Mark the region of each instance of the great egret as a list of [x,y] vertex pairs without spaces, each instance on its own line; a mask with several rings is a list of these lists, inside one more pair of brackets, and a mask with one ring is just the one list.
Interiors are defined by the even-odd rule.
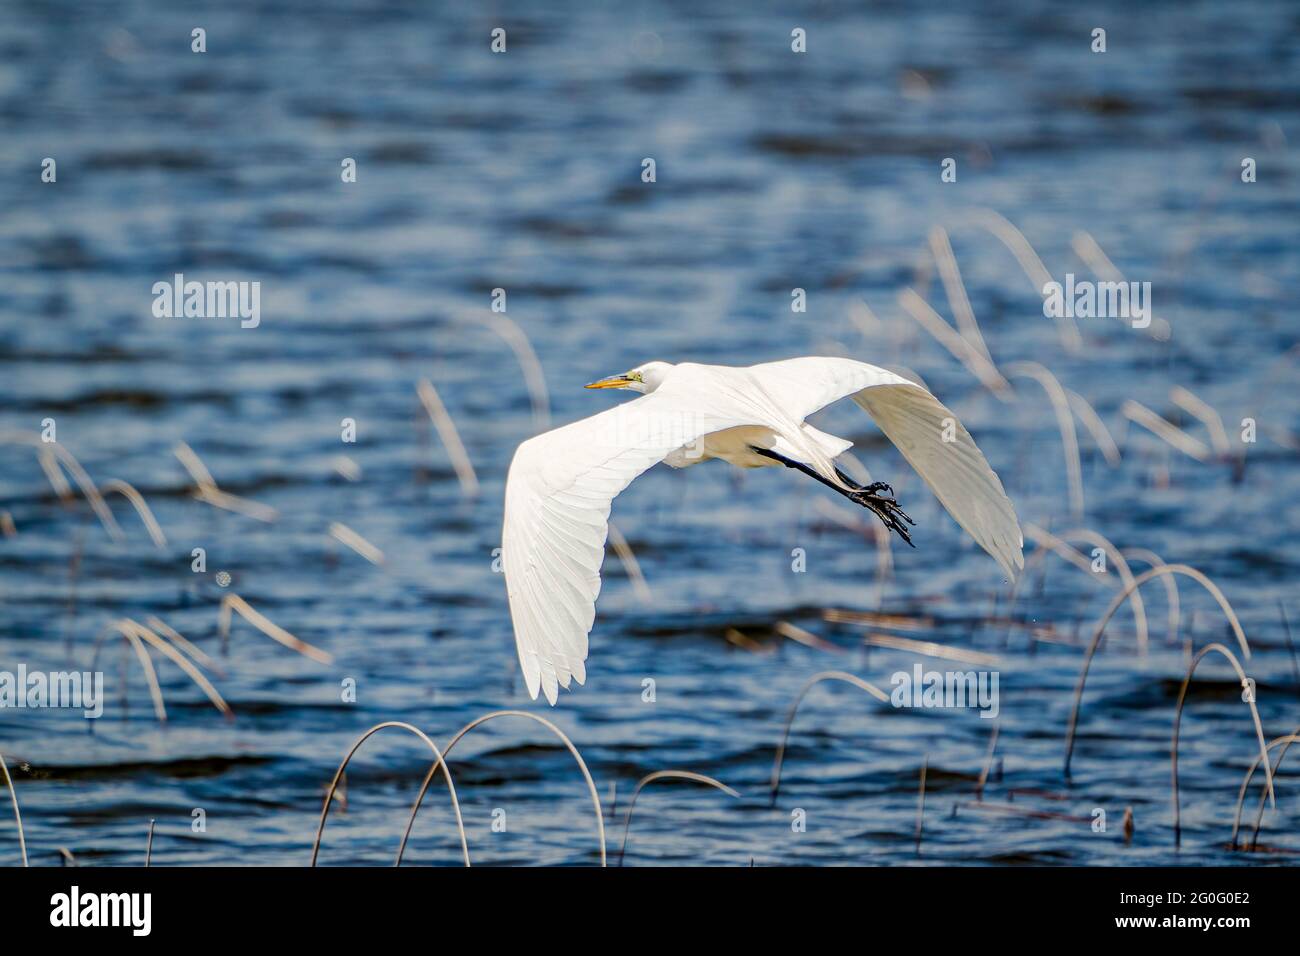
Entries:
[[848,395],[869,413],[954,518],[1012,579],[1023,565],[1022,538],[1015,513],[998,478],[956,416],[924,388],[887,370],[844,358],[805,357],[744,367],[651,362],[585,387],[628,389],[644,396],[522,442],[514,456],[506,483],[503,532],[503,563],[519,658],[530,695],[535,699],[541,689],[553,706],[560,686],[585,683],[589,633],[593,625],[611,501],[640,474],[659,461],[680,469],[715,457],[745,469],[780,465],[799,470],[877,514],[886,526],[911,544],[905,516],[887,484],[857,485],[832,464],[852,443],[812,428],[804,418]]

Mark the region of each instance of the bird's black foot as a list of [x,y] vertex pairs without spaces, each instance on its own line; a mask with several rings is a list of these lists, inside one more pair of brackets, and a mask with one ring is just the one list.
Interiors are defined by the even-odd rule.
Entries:
[[905,523],[914,526],[915,522],[901,509],[893,496],[893,489],[889,484],[882,482],[874,482],[866,486],[859,485],[837,468],[836,475],[853,490],[845,495],[851,500],[873,511],[880,519],[887,529],[895,532],[910,546],[915,547]]
[[751,451],[806,474],[858,504],[871,510],[878,516],[887,529],[896,532],[909,546],[916,547],[911,540],[907,526],[916,524],[900,507],[893,497],[893,488],[885,482],[877,482],[864,486],[858,484],[837,468],[835,472],[842,485],[834,483],[806,464],[786,457],[772,450],[751,446]]
[[[887,529],[896,533],[910,546],[914,547],[907,525],[915,526],[915,522],[901,508],[893,497],[874,493],[866,488],[851,495],[851,499],[874,512],[880,519]],[[875,488],[877,483],[867,488]]]

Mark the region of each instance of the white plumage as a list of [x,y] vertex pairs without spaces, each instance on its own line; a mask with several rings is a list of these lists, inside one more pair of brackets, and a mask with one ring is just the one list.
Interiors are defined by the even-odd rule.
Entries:
[[887,370],[847,359],[806,357],[742,368],[654,362],[590,386],[629,388],[646,394],[635,400],[530,439],[518,447],[507,478],[503,530],[503,562],[519,658],[529,692],[535,699],[540,689],[554,705],[559,687],[584,682],[589,633],[593,624],[612,500],[640,474],[661,460],[679,468],[717,457],[744,468],[784,464],[753,450],[766,449],[803,466],[839,488],[846,488],[831,461],[852,444],[804,424],[805,417],[840,399],[852,396],[901,452],[956,521],[1012,578],[1023,565],[1022,539],[1015,513],[998,478],[956,416],[923,388]]

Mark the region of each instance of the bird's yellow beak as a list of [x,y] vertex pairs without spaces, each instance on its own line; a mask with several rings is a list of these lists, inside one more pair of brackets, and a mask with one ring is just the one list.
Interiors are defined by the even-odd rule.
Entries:
[[621,374],[602,379],[585,385],[584,388],[590,389],[626,388],[635,380],[626,374]]

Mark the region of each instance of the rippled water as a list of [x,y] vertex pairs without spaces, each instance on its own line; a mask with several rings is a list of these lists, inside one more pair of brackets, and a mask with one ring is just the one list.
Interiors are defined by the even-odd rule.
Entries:
[[[124,478],[145,496],[168,540],[156,549],[124,497],[109,497],[126,539],[115,545],[81,498],[61,504],[30,446],[0,445],[0,503],[18,532],[0,540],[0,670],[87,668],[110,621],[158,616],[219,660],[211,678],[236,715],[226,722],[174,664],[155,654],[169,721],[159,727],[137,660],[115,635],[99,648],[108,702],[96,723],[66,711],[0,710],[0,747],[13,771],[33,864],[138,864],[152,818],[156,864],[305,864],[326,784],[353,739],[379,720],[409,721],[441,742],[480,713],[511,707],[550,717],[573,738],[597,782],[614,855],[636,780],[660,768],[706,773],[738,790],[739,799],[676,780],[652,783],[637,802],[627,863],[1294,863],[1300,772],[1284,764],[1256,855],[1226,851],[1238,786],[1259,745],[1232,669],[1213,656],[1198,669],[1181,726],[1182,850],[1173,849],[1169,740],[1190,643],[1237,645],[1212,597],[1180,578],[1181,623],[1171,642],[1164,585],[1145,585],[1151,653],[1136,656],[1134,616],[1121,608],[1089,675],[1071,781],[1062,776],[1066,725],[1087,639],[1117,584],[1048,557],[1016,597],[852,403],[817,417],[895,490],[918,523],[917,549],[893,548],[893,576],[879,580],[876,548],[824,489],[783,470],[731,475],[724,465],[647,473],[613,508],[653,595],[646,603],[611,553],[584,686],[552,708],[528,700],[518,674],[502,579],[493,572],[504,474],[515,445],[540,429],[514,352],[488,322],[495,287],[542,363],[552,424],[575,420],[621,399],[579,384],[653,358],[742,364],[802,354],[841,354],[916,371],[964,420],[1005,482],[1023,521],[1064,531],[1076,525],[1206,572],[1241,615],[1266,738],[1300,725],[1300,684],[1279,606],[1295,593],[1299,499],[1294,301],[1297,293],[1297,10],[1285,2],[1081,10],[1038,3],[926,10],[910,4],[736,4],[726,11],[660,1],[606,10],[549,2],[453,11],[410,2],[379,13],[331,2],[229,5],[194,14],[162,4],[20,4],[1,13],[0,428],[35,435],[46,418],[97,483]],[[596,863],[594,811],[573,758],[545,729],[516,718],[496,720],[458,745],[452,763],[476,863]],[[933,226],[947,228],[974,312],[996,362],[1039,361],[1097,409],[1123,454],[1111,469],[1081,427],[1086,517],[1071,519],[1058,425],[1039,385],[1019,377],[1011,404],[994,397],[899,306],[908,286],[953,319],[926,241]],[[870,632],[996,655],[1001,709],[996,723],[970,710],[896,711],[843,684],[818,684],[799,711],[775,807],[767,785],[787,709],[812,674],[843,669],[887,688],[895,671],[970,667],[861,643]],[[1108,319],[1080,320],[1081,347],[1065,348],[1031,281],[980,210],[994,210],[1024,231],[1053,276],[1094,277],[1071,243],[1086,232],[1129,278],[1149,282],[1168,342]],[[323,864],[390,861],[428,754],[413,738],[374,738],[348,772],[347,800],[325,833]],[[1209,444],[1209,431],[1170,399],[1180,385],[1217,409],[1235,446],[1245,417],[1258,423],[1239,485],[1227,464],[1194,461],[1123,417],[1125,400],[1141,402]],[[262,283],[261,321],[153,318],[151,287],[175,275]],[[335,660],[318,664],[237,621],[221,657],[217,606],[231,592]],[[429,378],[458,425],[482,492],[468,500],[415,392]],[[421,811],[407,862],[455,863],[460,851],[440,784]],[[224,490],[278,510],[271,524],[200,503],[173,446],[186,441]],[[828,607],[906,616],[905,632],[824,621]],[[377,568],[327,534],[341,521],[384,552]],[[1001,729],[981,806],[973,806],[994,723]],[[782,637],[779,621],[813,632],[834,649]],[[916,853],[917,794],[926,761],[924,836]],[[9,818],[0,821],[6,863],[18,859]],[[508,53],[487,51],[493,27],[507,28]],[[808,54],[790,52],[792,28],[808,30]],[[1092,27],[1107,29],[1108,52],[1089,52]],[[207,54],[189,51],[193,27],[207,29]],[[940,183],[942,158],[957,159],[958,182]],[[57,160],[57,183],[40,183],[42,158]],[[342,158],[357,160],[357,183],[340,182]],[[642,158],[657,160],[657,183],[641,182]],[[1257,160],[1258,182],[1240,182],[1245,156]],[[357,421],[357,443],[340,442],[342,419]],[[792,288],[807,290],[807,312],[791,312]]]

